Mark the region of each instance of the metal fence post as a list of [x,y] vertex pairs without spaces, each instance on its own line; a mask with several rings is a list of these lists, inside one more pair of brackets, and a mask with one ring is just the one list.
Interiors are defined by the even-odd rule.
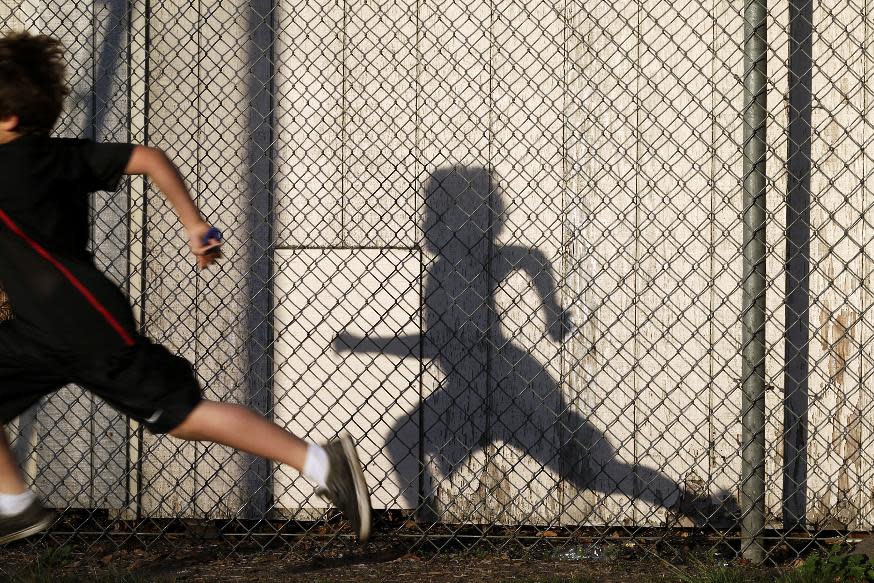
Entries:
[[766,81],[767,73],[766,0],[746,0],[744,14],[744,83],[743,190],[743,250],[742,369],[742,423],[741,546],[743,558],[755,562],[764,561],[764,550],[761,543],[761,533],[764,526],[765,424],[765,274],[766,174],[765,170],[767,95]]

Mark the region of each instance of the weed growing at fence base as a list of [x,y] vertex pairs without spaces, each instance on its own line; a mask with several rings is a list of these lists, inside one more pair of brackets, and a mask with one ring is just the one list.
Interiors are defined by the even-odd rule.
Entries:
[[874,563],[869,557],[862,555],[848,555],[842,551],[840,547],[833,547],[830,552],[824,555],[815,554],[808,558],[798,570],[787,574],[780,583],[811,583],[830,582],[853,583],[865,583],[874,582]]
[[693,569],[694,572],[681,576],[682,583],[874,583],[874,561],[863,555],[848,555],[845,549],[835,546],[827,553],[814,553],[799,566],[781,573],[757,573],[748,566],[727,565],[711,567],[699,562]]

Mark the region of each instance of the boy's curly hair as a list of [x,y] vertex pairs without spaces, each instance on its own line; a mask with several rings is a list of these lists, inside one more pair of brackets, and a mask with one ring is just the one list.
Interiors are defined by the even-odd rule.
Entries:
[[10,32],[0,39],[0,119],[17,116],[19,121],[15,131],[23,133],[49,133],[55,125],[62,111],[64,99],[70,92],[65,83],[65,66],[63,58],[63,45],[59,40],[45,35],[32,35],[26,32]]

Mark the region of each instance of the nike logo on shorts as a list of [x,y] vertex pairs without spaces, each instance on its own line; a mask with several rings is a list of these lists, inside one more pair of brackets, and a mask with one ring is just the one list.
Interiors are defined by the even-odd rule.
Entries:
[[159,408],[153,415],[146,419],[144,420],[148,423],[153,423],[157,421],[161,416],[163,414],[163,410]]

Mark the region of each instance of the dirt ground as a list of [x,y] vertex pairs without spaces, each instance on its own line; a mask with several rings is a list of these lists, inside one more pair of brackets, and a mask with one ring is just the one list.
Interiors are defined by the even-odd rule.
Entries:
[[[234,549],[225,542],[196,542],[179,538],[151,544],[146,548],[119,548],[108,542],[68,545],[49,542],[14,544],[0,550],[0,581],[36,582],[95,581],[138,583],[142,581],[199,582],[282,581],[316,583],[351,583],[409,581],[413,583],[473,582],[482,583],[585,583],[596,582],[613,583],[678,582],[691,573],[703,572],[725,562],[712,553],[686,556],[673,551],[658,555],[655,548],[647,549],[624,543],[608,546],[598,545],[532,553],[505,552],[498,548],[458,550],[452,549],[411,551],[409,541],[382,541],[361,547],[342,541],[323,543],[305,541],[270,549],[239,545]],[[751,569],[761,576],[769,569]]]

